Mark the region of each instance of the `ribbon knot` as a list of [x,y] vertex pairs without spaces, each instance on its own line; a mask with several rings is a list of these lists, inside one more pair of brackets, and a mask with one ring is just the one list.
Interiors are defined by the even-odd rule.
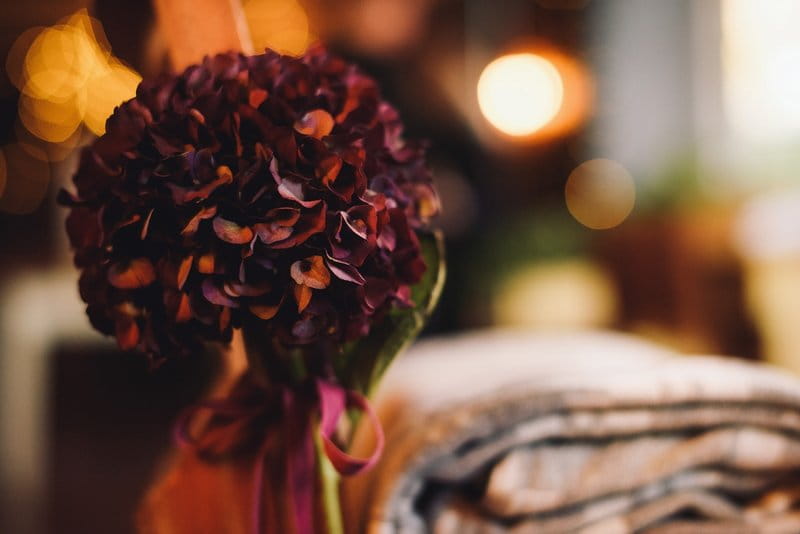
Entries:
[[[384,436],[379,419],[365,397],[359,393],[322,379],[316,379],[315,396],[311,403],[300,397],[297,392],[285,387],[281,389],[280,402],[282,411],[277,419],[282,425],[287,446],[286,472],[297,534],[314,534],[315,453],[310,416],[317,412],[319,416],[318,434],[326,457],[341,476],[354,476],[371,468],[380,458],[384,445]],[[236,430],[261,416],[274,415],[275,403],[266,395],[260,397],[256,395],[243,396],[235,392],[224,398],[203,401],[192,406],[182,413],[174,427],[174,438],[179,447],[202,453],[214,452],[213,448],[202,444],[199,438],[191,435],[190,427],[196,415],[205,410],[216,416],[225,416],[232,420],[225,441],[235,446],[240,434]],[[337,445],[333,439],[340,419],[348,408],[362,410],[375,430],[375,448],[369,456],[361,458],[350,455]],[[269,450],[266,431],[256,456],[254,468],[252,533],[263,534],[263,521],[262,512],[266,463]]]

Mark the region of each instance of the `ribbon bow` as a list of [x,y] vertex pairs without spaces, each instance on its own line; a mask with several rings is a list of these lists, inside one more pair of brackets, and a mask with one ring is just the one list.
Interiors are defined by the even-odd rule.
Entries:
[[[318,409],[319,415],[318,433],[325,455],[339,474],[345,476],[353,476],[370,469],[380,458],[384,445],[384,436],[379,419],[363,395],[328,381],[316,379],[316,402],[304,402],[295,391],[285,387],[281,389],[282,418],[288,450],[286,468],[296,530],[298,534],[314,534],[314,511],[315,465],[314,441],[309,422],[311,412]],[[269,401],[253,402],[253,397],[244,397],[234,393],[223,399],[207,400],[190,407],[179,417],[174,430],[175,440],[179,447],[205,452],[198,437],[192,437],[189,426],[199,411],[206,410],[215,415],[227,416],[241,423],[264,414],[274,407]],[[355,457],[342,450],[333,440],[340,417],[349,408],[355,408],[363,412],[368,418],[375,431],[376,440],[375,447],[371,454],[364,458]],[[263,521],[262,512],[266,463],[268,451],[266,436],[256,457],[254,469],[252,533],[263,534]]]

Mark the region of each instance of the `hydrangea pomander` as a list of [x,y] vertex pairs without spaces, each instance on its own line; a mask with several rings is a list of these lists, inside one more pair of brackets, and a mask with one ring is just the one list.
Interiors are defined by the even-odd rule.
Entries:
[[250,57],[234,53],[218,55],[179,74],[140,84],[135,98],[122,104],[107,121],[105,134],[84,150],[74,179],[75,193],[61,192],[60,200],[71,207],[67,228],[81,275],[79,289],[93,327],[116,338],[121,348],[138,348],[158,359],[197,350],[203,341],[229,342],[234,327],[255,323],[283,346],[340,345],[363,336],[393,306],[412,306],[410,287],[420,280],[426,269],[417,234],[438,211],[438,201],[425,160],[424,145],[404,140],[397,110],[382,99],[375,81],[320,46],[297,58],[270,52]]

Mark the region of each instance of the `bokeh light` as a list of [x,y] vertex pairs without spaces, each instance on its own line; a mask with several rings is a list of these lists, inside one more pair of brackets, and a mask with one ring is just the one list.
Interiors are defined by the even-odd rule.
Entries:
[[305,9],[295,0],[248,0],[244,2],[243,7],[250,32],[254,50],[259,52],[269,48],[288,55],[299,55],[303,53],[314,39],[309,30],[309,21]]
[[96,135],[103,134],[105,120],[121,102],[132,97],[141,78],[138,74],[111,56],[110,50],[98,22],[90,17],[84,9],[51,27],[29,29],[17,38],[6,59],[6,67],[10,79],[20,92],[19,114],[22,124],[34,135],[45,142],[59,143],[71,137],[83,123]]
[[81,20],[82,16],[76,16],[69,20],[70,24],[58,25],[42,30],[28,49],[25,59],[22,82],[22,87],[18,87],[22,93],[31,97],[56,102],[63,102],[73,98],[88,81],[94,71],[105,59],[105,55],[92,36],[88,34]]
[[562,105],[564,88],[562,79],[554,64],[543,57],[530,53],[520,53],[503,56],[491,62],[483,71],[478,81],[477,90],[478,101],[481,111],[488,121],[500,131],[513,136],[528,136],[540,129],[555,117]]
[[426,2],[408,0],[399,2],[395,0],[362,0],[357,3],[358,9],[352,9],[349,15],[352,19],[351,27],[346,38],[355,43],[358,48],[372,55],[385,57],[403,53],[422,41],[428,22],[427,11],[431,5]]
[[94,72],[92,80],[86,87],[86,94],[89,104],[83,118],[85,125],[96,135],[102,135],[105,131],[105,121],[112,113],[115,107],[124,101],[131,98],[135,95],[136,88],[141,80],[140,75],[114,58],[110,58],[108,62],[104,64]]
[[493,317],[495,324],[503,326],[548,329],[609,327],[616,320],[619,307],[613,282],[605,271],[593,263],[577,259],[565,259],[541,263],[535,263],[520,269],[509,277],[500,287],[493,301]]
[[18,110],[20,121],[30,133],[42,140],[54,143],[59,143],[64,141],[74,134],[81,124],[86,108],[86,99],[85,94],[75,93],[71,99],[62,102],[36,98],[24,94],[20,95]]
[[609,229],[621,224],[631,212],[635,203],[636,192],[633,178],[623,166],[613,160],[603,159],[594,159],[585,162],[575,168],[569,176],[565,188],[566,205],[572,216],[582,224],[592,229]]
[[64,161],[68,157],[73,154],[75,150],[89,140],[90,134],[82,128],[78,128],[72,135],[63,141],[58,143],[44,142],[29,131],[18,116],[13,129],[16,142],[30,155],[37,158],[44,157],[44,160],[52,163]]
[[117,105],[134,96],[141,76],[113,57],[99,22],[89,16],[86,10],[81,10],[50,27],[34,27],[23,32],[11,46],[5,64],[8,78],[20,92],[18,103],[18,120],[15,126],[16,144],[5,146],[4,191],[0,201],[0,210],[15,213],[27,213],[36,209],[46,193],[50,177],[48,162],[63,160],[81,144],[87,131],[100,136],[105,132],[105,121]]

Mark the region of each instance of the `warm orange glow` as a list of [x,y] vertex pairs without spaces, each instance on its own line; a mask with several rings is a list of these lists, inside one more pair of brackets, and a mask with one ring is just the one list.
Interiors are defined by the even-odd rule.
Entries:
[[111,59],[101,69],[97,69],[86,87],[86,93],[89,104],[83,119],[86,126],[96,135],[102,135],[105,131],[105,121],[112,113],[115,107],[125,100],[132,98],[141,79],[140,75],[117,60]]
[[291,55],[299,55],[303,53],[314,38],[310,35],[308,17],[304,8],[295,0],[247,0],[243,6],[250,32],[254,50],[258,53],[267,48]]
[[19,112],[20,121],[31,134],[44,141],[52,143],[61,143],[75,136],[83,122],[97,136],[104,132],[105,120],[120,103],[134,96],[136,87],[141,79],[139,75],[112,57],[98,22],[88,16],[85,10],[81,10],[53,27],[29,29],[19,37],[12,47],[6,61],[9,78],[20,89]]
[[528,136],[540,129],[555,117],[562,105],[564,88],[561,76],[555,66],[545,58],[531,53],[505,55],[490,63],[481,74],[477,88],[479,106],[486,119],[495,127],[504,133],[514,136]]
[[63,102],[73,98],[76,92],[80,91],[94,71],[104,59],[99,47],[86,32],[83,26],[74,21],[76,25],[59,25],[43,30],[37,37],[26,54],[23,73],[25,83],[21,89],[22,93],[34,98],[48,100],[54,102]]
[[622,223],[633,209],[636,197],[634,180],[627,170],[617,162],[606,159],[595,159],[584,162],[574,169],[568,179],[565,189],[566,204],[571,214],[582,224],[593,229],[609,229]]
[[29,213],[38,207],[46,193],[50,178],[49,162],[62,160],[77,147],[87,129],[96,135],[104,134],[106,119],[117,105],[134,96],[141,77],[112,56],[99,22],[88,16],[86,10],[81,10],[49,28],[36,27],[23,32],[10,48],[5,64],[8,77],[19,90],[18,119],[15,128],[17,143],[4,147],[0,179],[0,210],[15,213]]
[[368,0],[359,2],[357,9],[352,9],[349,14],[352,18],[347,34],[348,41],[354,43],[360,49],[370,54],[384,57],[401,53],[420,41],[426,29],[428,5],[424,2],[413,1],[381,0]]
[[13,85],[21,92],[25,85],[25,61],[27,53],[38,36],[46,28],[38,26],[27,29],[19,35],[12,45],[7,54],[5,63],[7,76]]
[[54,143],[59,143],[64,141],[74,134],[80,125],[86,108],[86,102],[85,95],[78,93],[69,100],[62,102],[33,98],[24,94],[20,96],[18,111],[20,120],[27,130],[35,136],[42,140]]
[[14,136],[18,144],[30,155],[36,158],[45,157],[44,161],[53,162],[58,162],[62,161],[71,155],[75,149],[88,140],[84,138],[85,129],[79,128],[69,137],[65,140],[57,143],[44,142],[29,131],[18,116],[18,118],[14,125]]

